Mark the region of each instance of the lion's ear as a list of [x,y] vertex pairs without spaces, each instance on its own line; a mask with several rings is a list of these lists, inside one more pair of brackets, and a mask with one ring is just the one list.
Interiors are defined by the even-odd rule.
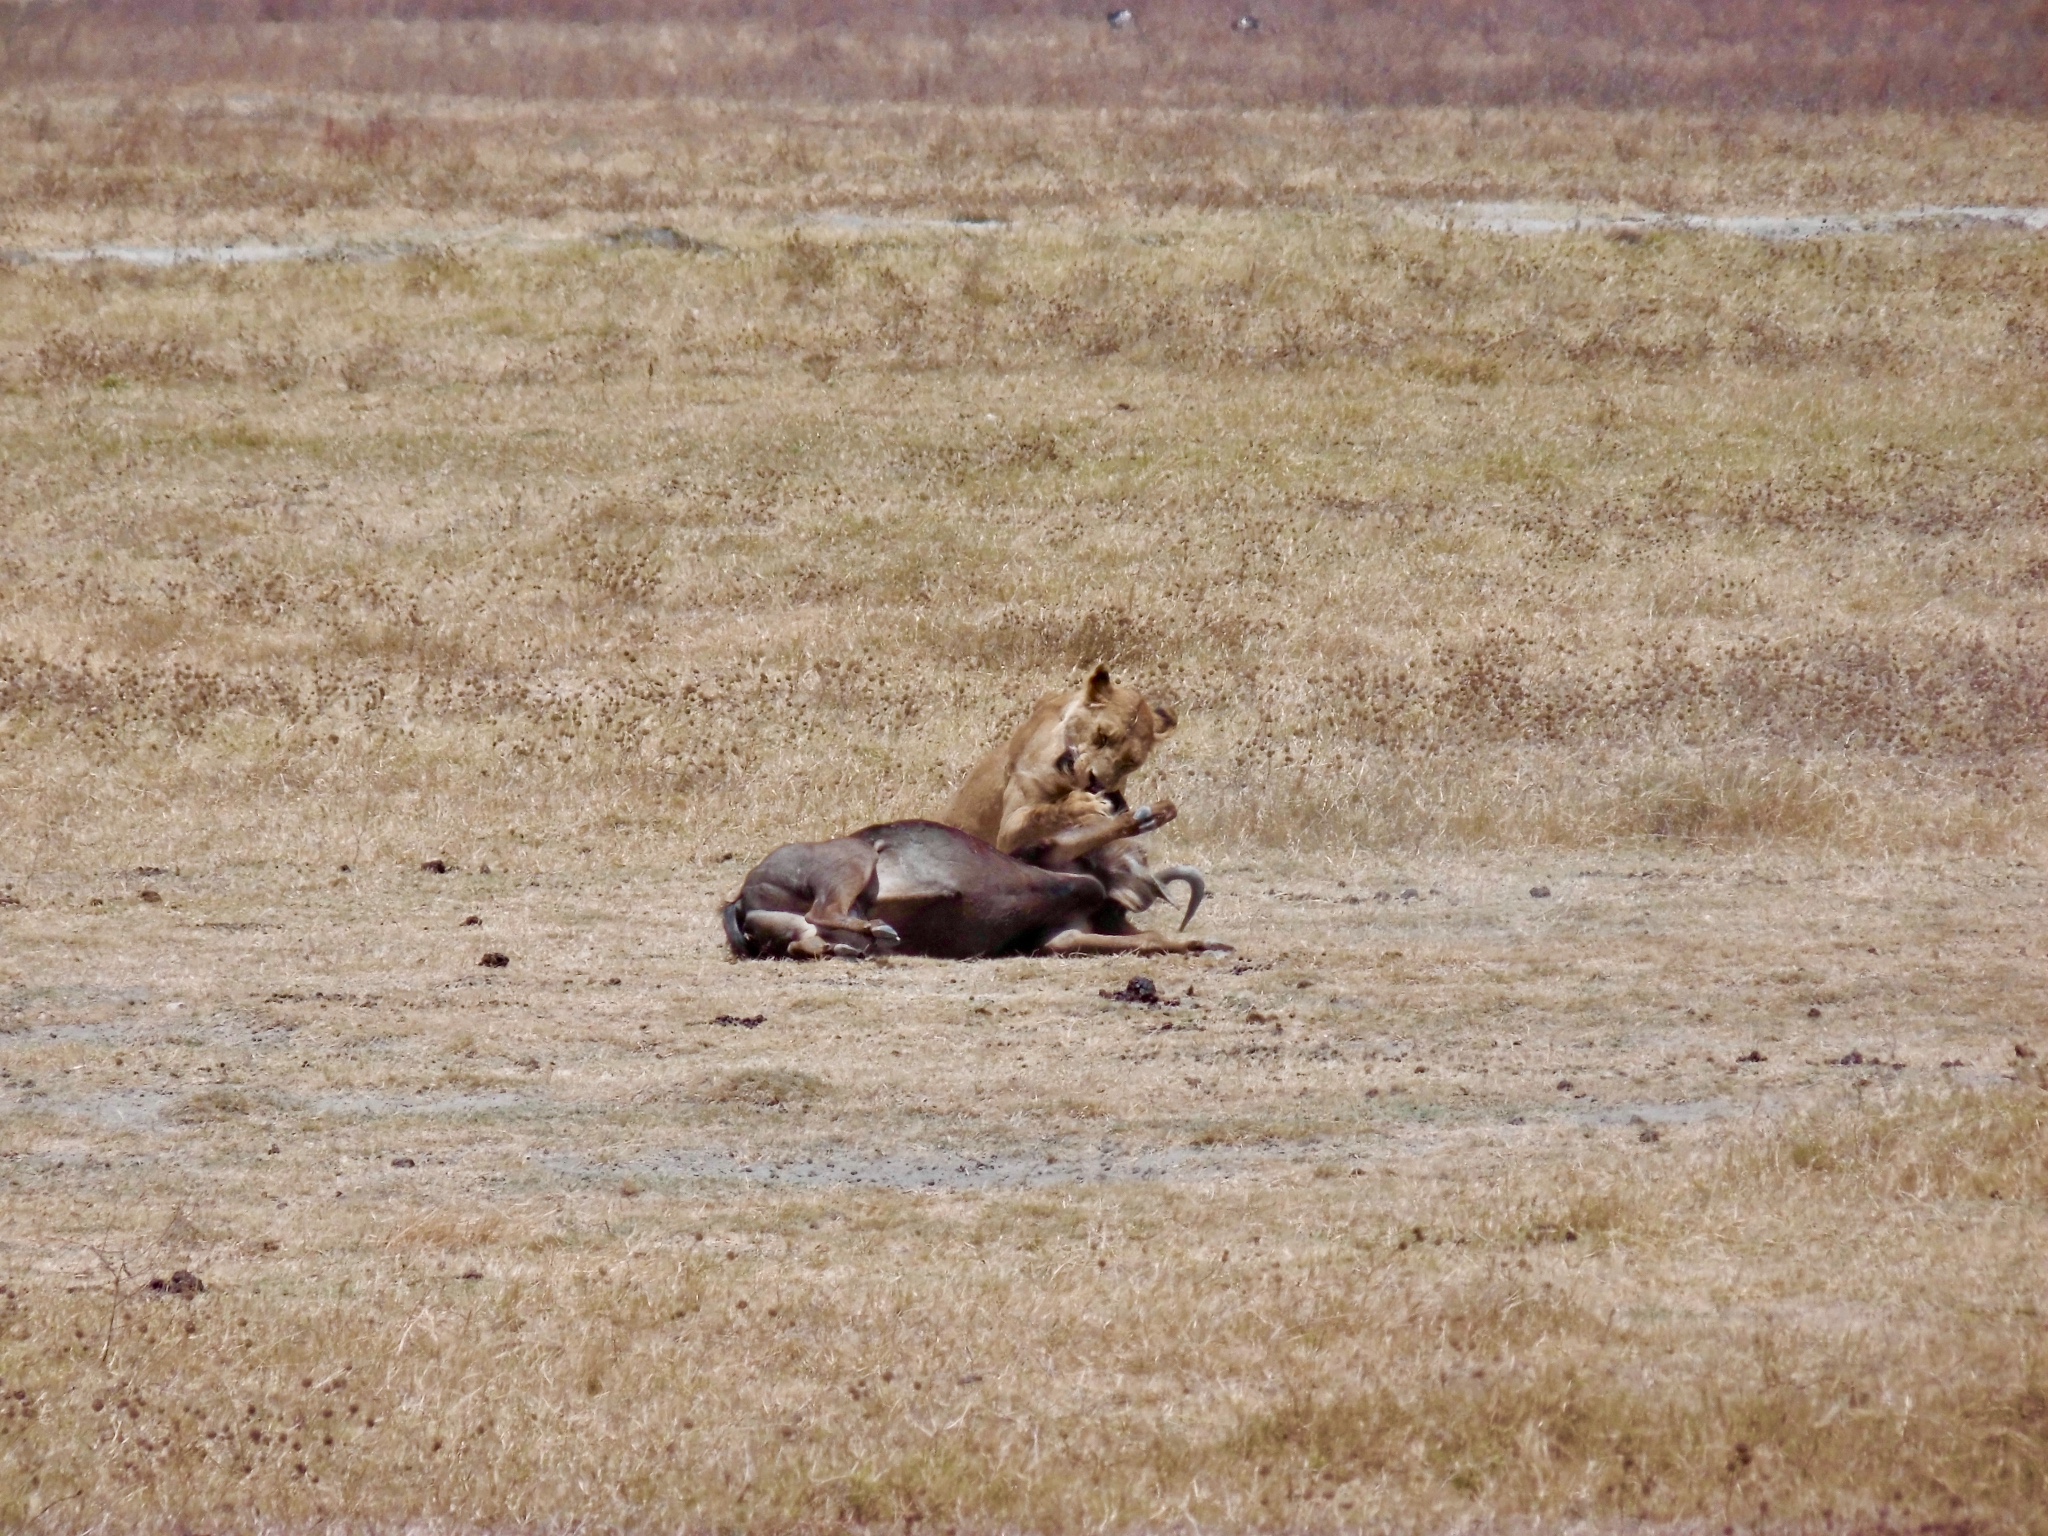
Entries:
[[1149,707],[1154,723],[1154,733],[1156,737],[1162,737],[1173,732],[1177,725],[1177,716],[1168,706],[1150,702]]
[[1101,703],[1109,696],[1112,686],[1110,674],[1106,664],[1098,664],[1089,677],[1085,686],[1085,698],[1092,704]]

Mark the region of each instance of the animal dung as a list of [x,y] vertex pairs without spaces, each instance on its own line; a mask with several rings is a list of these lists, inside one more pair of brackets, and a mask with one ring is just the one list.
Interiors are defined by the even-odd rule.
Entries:
[[1137,1003],[1142,1005],[1173,1007],[1179,1005],[1177,1000],[1162,997],[1155,982],[1151,978],[1140,975],[1130,978],[1122,988],[1114,990],[1101,990],[1098,995],[1109,1000]]
[[507,954],[500,952],[487,952],[480,957],[479,966],[487,968],[504,968],[509,966],[510,959]]
[[200,1294],[205,1290],[203,1280],[190,1270],[180,1269],[173,1272],[169,1278],[155,1277],[149,1283],[148,1288],[151,1292],[181,1297],[188,1297]]
[[422,872],[439,875],[449,873],[449,866],[444,859],[435,858],[423,862],[420,866]]

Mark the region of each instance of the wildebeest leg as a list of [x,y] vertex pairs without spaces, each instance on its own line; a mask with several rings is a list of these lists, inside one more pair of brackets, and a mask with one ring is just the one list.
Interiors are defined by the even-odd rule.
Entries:
[[1203,939],[1185,939],[1142,930],[1124,934],[1107,934],[1075,929],[1060,933],[1040,946],[1040,952],[1050,955],[1192,954],[1204,952],[1233,953],[1233,946],[1219,941]]
[[877,850],[854,839],[843,840],[848,856],[837,859],[812,882],[812,904],[803,917],[821,934],[834,953],[864,955],[874,943],[893,944],[898,936],[892,926],[861,915],[875,899],[878,891]]
[[779,949],[793,958],[821,958],[830,952],[830,947],[811,923],[797,913],[763,910],[747,914],[742,923],[746,937],[756,944],[765,944]]
[[864,954],[873,940],[893,940],[893,931],[867,920],[865,903],[873,892],[876,850],[856,838],[821,843],[784,845],[749,872],[736,899],[725,915],[729,943],[737,926],[743,942],[733,945],[735,953],[783,953],[795,958]]

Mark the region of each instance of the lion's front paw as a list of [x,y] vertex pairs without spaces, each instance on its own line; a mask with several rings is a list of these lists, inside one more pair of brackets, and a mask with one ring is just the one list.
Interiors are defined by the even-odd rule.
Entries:
[[1062,803],[1062,809],[1071,820],[1077,823],[1093,819],[1106,819],[1115,813],[1111,802],[1106,796],[1088,791],[1073,791],[1068,794]]

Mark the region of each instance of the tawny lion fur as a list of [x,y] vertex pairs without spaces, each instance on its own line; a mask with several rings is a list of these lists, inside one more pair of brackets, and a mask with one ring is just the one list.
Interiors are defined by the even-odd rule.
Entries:
[[1148,702],[1136,689],[1113,682],[1106,666],[1098,666],[1080,688],[1045,695],[1007,742],[981,758],[940,819],[995,845],[998,849],[1033,862],[1059,862],[1059,834],[1116,814],[1124,782],[1148,760],[1157,743],[1175,729],[1176,718],[1168,708]]

